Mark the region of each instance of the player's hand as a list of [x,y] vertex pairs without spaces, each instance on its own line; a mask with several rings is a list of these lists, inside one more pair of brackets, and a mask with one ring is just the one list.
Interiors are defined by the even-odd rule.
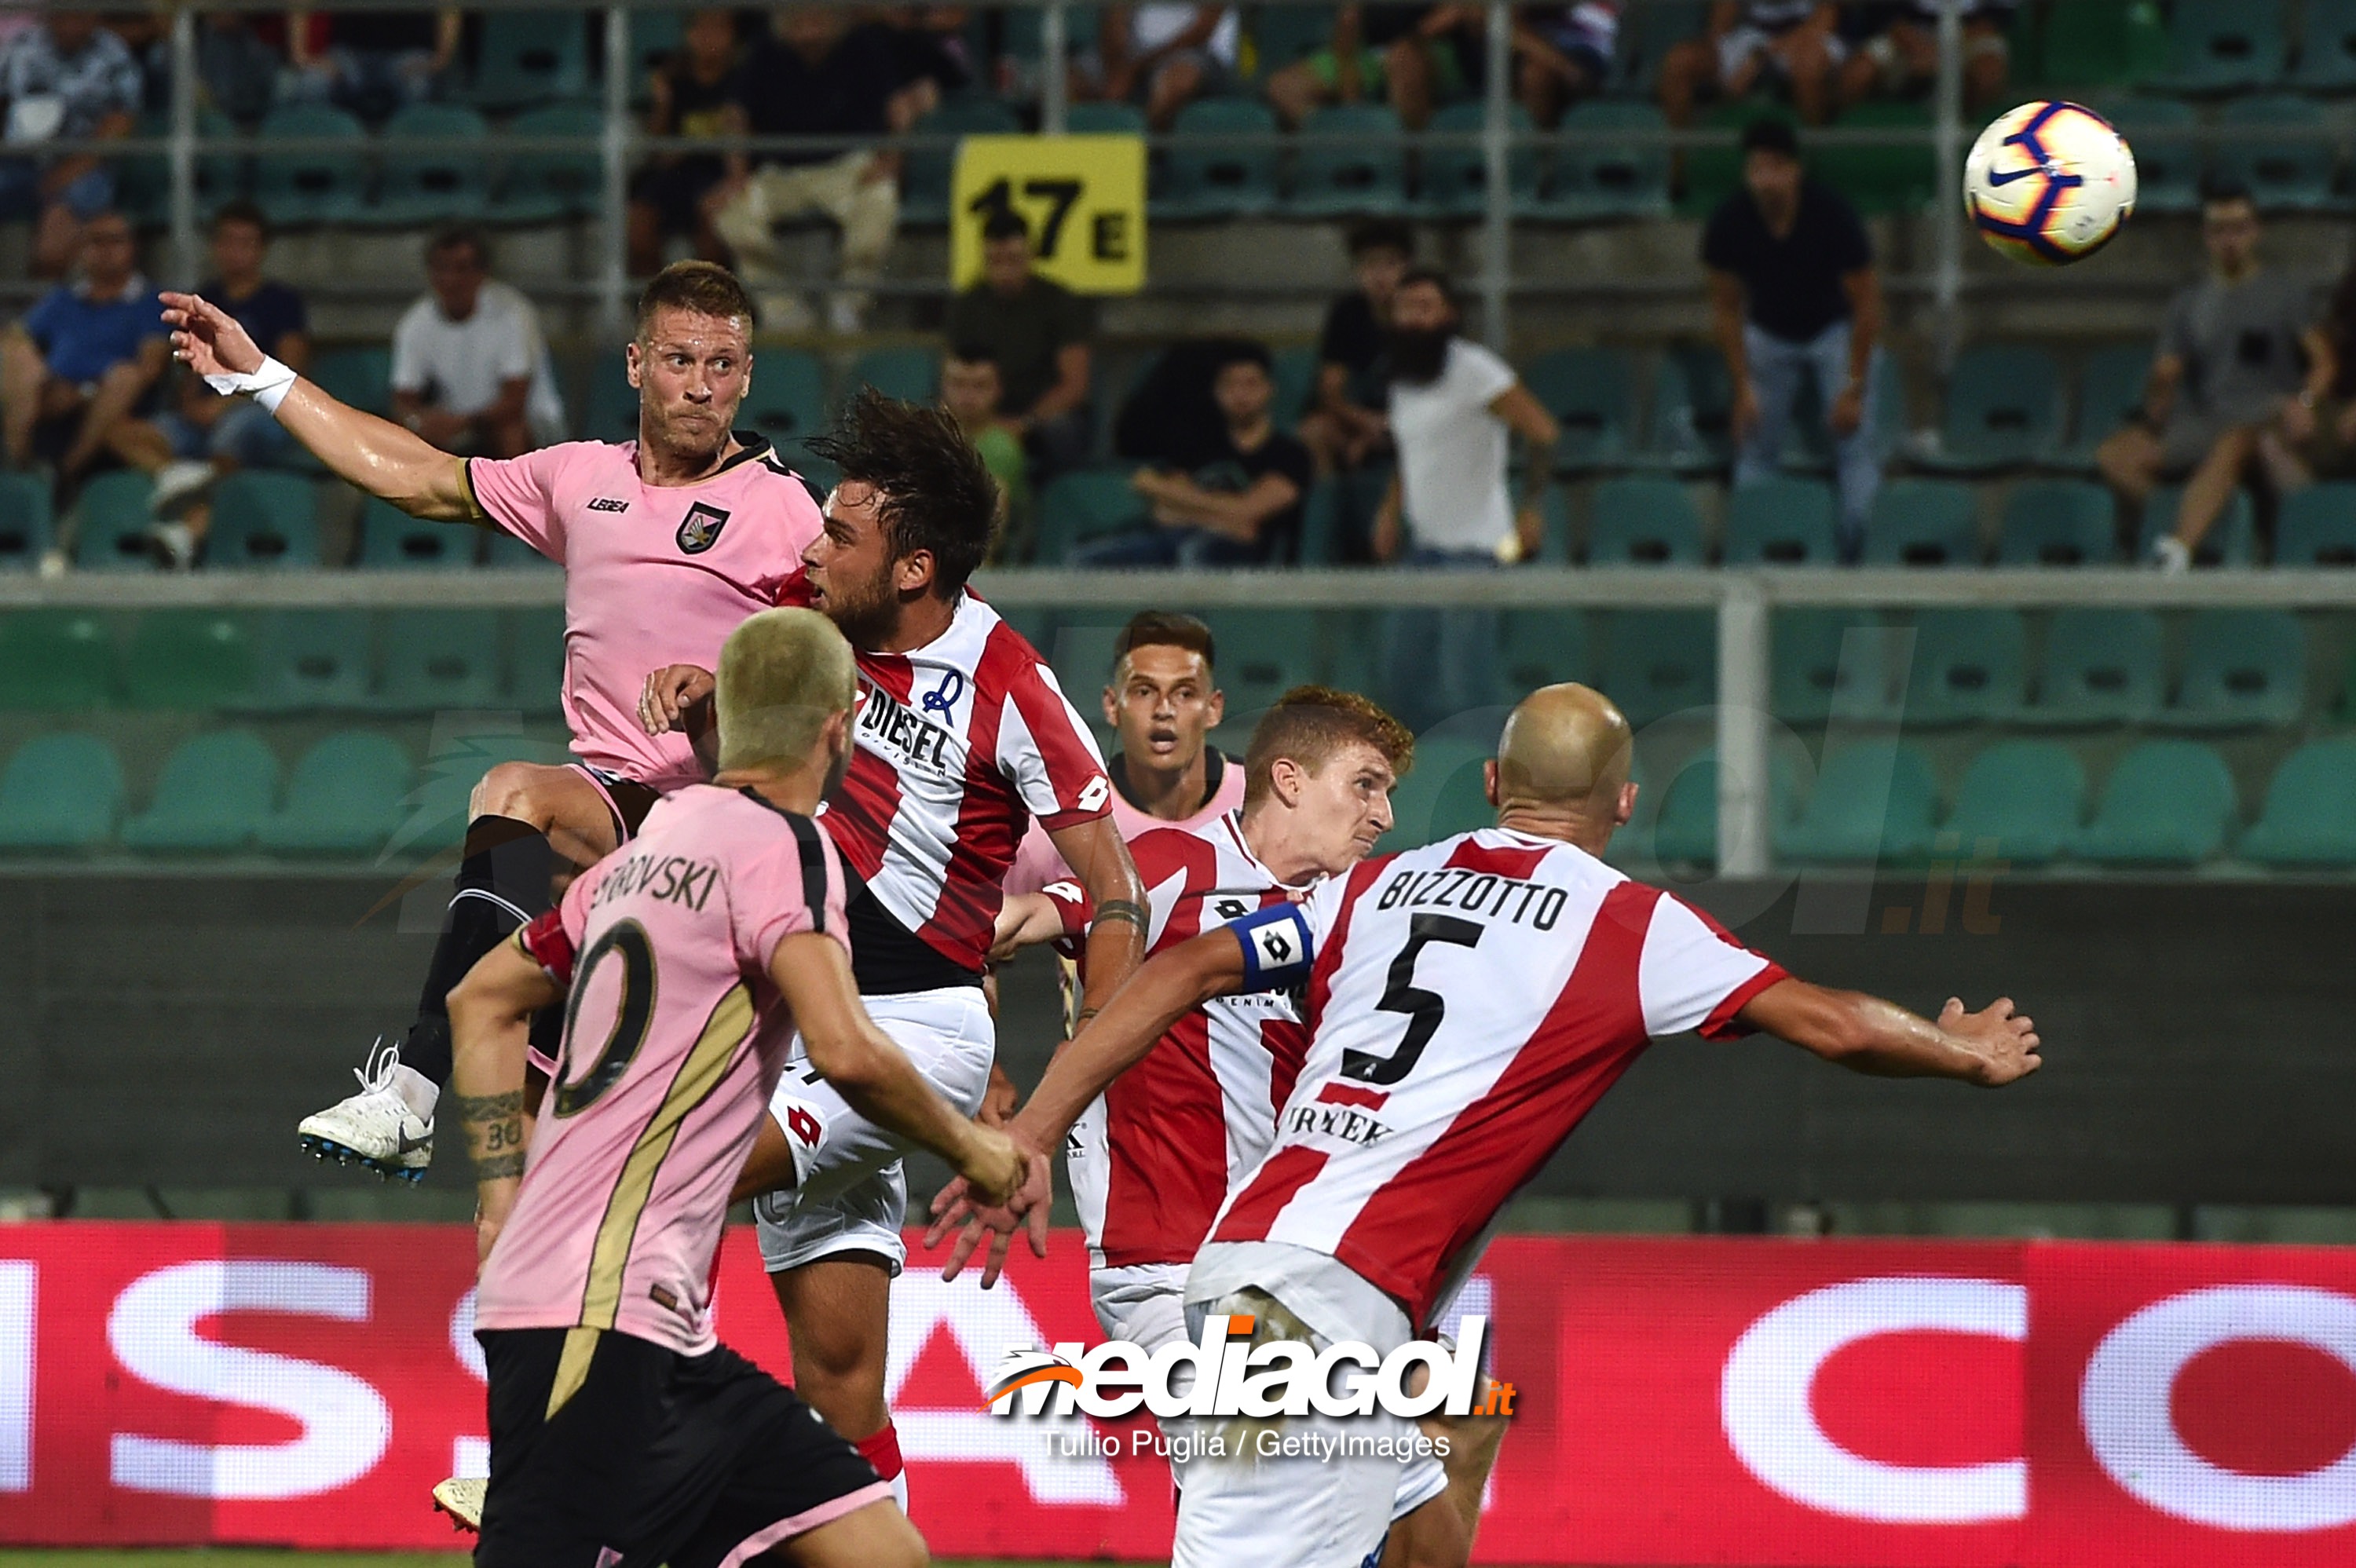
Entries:
[[1981,1056],[1980,1067],[1972,1081],[1983,1086],[1997,1087],[2015,1082],[2041,1067],[2040,1040],[2029,1016],[2017,1012],[2010,998],[2002,997],[1977,1013],[1966,1012],[1960,998],[1949,997],[1936,1022],[1943,1031],[1970,1042]]
[[198,375],[250,374],[259,369],[266,357],[245,329],[224,311],[196,294],[166,292],[160,296],[165,306],[162,318],[170,328],[174,356]]
[[692,665],[668,666],[648,676],[639,702],[639,719],[648,735],[655,737],[681,727],[681,714],[712,695],[716,683],[712,673]]
[[1051,1168],[1046,1155],[1017,1146],[1028,1161],[1022,1186],[1006,1205],[991,1206],[977,1203],[972,1186],[960,1176],[937,1193],[931,1206],[935,1216],[923,1240],[926,1250],[936,1250],[951,1229],[962,1227],[940,1276],[945,1282],[958,1278],[986,1235],[991,1239],[980,1282],[984,1289],[993,1287],[1001,1271],[1016,1230],[1025,1231],[1034,1257],[1045,1258],[1052,1191]]
[[997,1062],[993,1060],[983,1097],[975,1119],[986,1127],[1003,1131],[1012,1119],[1020,1095],[1016,1085]]

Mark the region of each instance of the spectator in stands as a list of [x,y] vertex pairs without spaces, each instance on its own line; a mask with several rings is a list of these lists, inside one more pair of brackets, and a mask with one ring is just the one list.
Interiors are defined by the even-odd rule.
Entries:
[[1275,389],[1271,359],[1264,345],[1235,339],[1215,372],[1211,396],[1220,416],[1216,435],[1186,471],[1147,465],[1132,475],[1132,487],[1146,500],[1151,529],[1111,539],[1079,552],[1080,564],[1098,567],[1237,567],[1264,564],[1297,551],[1304,504],[1313,478],[1313,460],[1300,441],[1276,429],[1271,416]]
[[1348,233],[1347,243],[1357,287],[1329,304],[1318,345],[1318,370],[1312,408],[1300,425],[1300,434],[1325,473],[1357,467],[1389,451],[1390,436],[1386,413],[1389,395],[1384,363],[1390,304],[1398,283],[1413,261],[1414,229],[1401,219],[1373,219],[1356,224]]
[[1224,92],[1235,79],[1241,36],[1237,7],[1156,4],[1107,6],[1100,14],[1096,46],[1073,58],[1070,93],[1074,101],[1142,101],[1151,130],[1167,132],[1179,111],[1198,97]]
[[2317,479],[2340,480],[2356,478],[2356,264],[2350,265],[2333,287],[2308,347],[2307,379],[2299,395],[2284,403],[2276,429],[2286,458],[2274,477],[2284,488],[2293,488]]
[[2329,341],[2314,325],[2309,289],[2294,277],[2265,269],[2259,260],[2260,222],[2248,191],[2222,183],[2206,191],[2201,214],[2210,275],[2176,294],[2164,317],[2142,409],[2098,448],[2097,466],[2131,511],[2138,510],[2160,480],[2182,478],[2184,488],[2174,533],[2154,541],[2152,563],[2170,572],[2182,571],[2242,482],[2259,472],[2283,421],[2302,431],[2313,407],[2329,389],[2336,366]]
[[1083,463],[1092,443],[1088,411],[1095,314],[1089,303],[1035,271],[1028,224],[1019,214],[1007,210],[991,215],[983,227],[983,276],[952,301],[945,327],[948,342],[986,348],[1000,370],[1003,389],[1002,406],[1034,461],[1048,470]]
[[1616,58],[1621,5],[1605,0],[1583,0],[1575,4],[1527,7],[1515,13],[1512,43],[1515,64],[1515,90],[1517,98],[1537,125],[1553,130],[1571,102],[1599,93],[1611,80]]
[[[841,287],[829,294],[828,325],[841,335],[861,331],[868,299],[865,290],[880,274],[895,229],[899,203],[899,155],[880,147],[729,155],[726,178],[709,198],[717,232],[736,255],[739,272],[755,293],[763,327],[772,331],[806,331],[813,319],[784,272],[775,226],[806,215],[823,215],[841,226]],[[754,134],[881,138],[907,128],[910,110],[889,36],[833,5],[806,5],[781,8],[770,37],[756,41],[740,74],[731,128]]]
[[286,30],[294,78],[289,89],[295,97],[328,101],[369,122],[382,120],[408,103],[436,96],[456,61],[464,30],[464,16],[458,8],[314,12],[299,6],[287,13]]
[[940,377],[940,400],[978,451],[999,487],[999,530],[993,547],[993,560],[1016,560],[1028,556],[1030,501],[1027,462],[1020,436],[1001,411],[1003,380],[990,347],[977,344],[953,345],[943,363]]
[[247,13],[233,11],[206,11],[199,16],[197,43],[197,69],[209,106],[241,125],[252,125],[269,112],[275,99],[279,76],[285,62],[281,51],[264,37]]
[[[1437,269],[1416,266],[1403,274],[1393,295],[1387,334],[1390,429],[1398,452],[1398,468],[1376,517],[1373,550],[1380,560],[1427,569],[1489,569],[1535,556],[1544,538],[1543,497],[1551,484],[1558,424],[1499,355],[1462,336],[1459,305],[1448,277]],[[1401,612],[1390,617],[1388,657],[1391,692],[1414,693],[1415,728],[1494,700],[1498,624],[1494,611]],[[1526,490],[1517,507],[1508,485],[1509,438],[1520,435],[1528,453]]]
[[[734,13],[726,7],[709,7],[691,13],[684,22],[681,47],[649,73],[650,107],[645,130],[651,136],[715,137],[727,132],[737,87],[737,37]],[[663,267],[665,241],[676,236],[691,237],[697,258],[725,263],[730,260],[712,225],[712,212],[706,200],[727,176],[727,165],[719,153],[669,152],[656,155],[636,176],[629,193],[627,214],[629,264],[634,276],[650,276]]]
[[1465,12],[1478,16],[1478,7],[1403,5],[1346,5],[1338,8],[1329,47],[1271,72],[1264,92],[1287,128],[1297,128],[1317,107],[1386,100],[1409,129],[1420,129],[1430,119],[1436,101],[1461,94],[1466,76],[1459,53]]
[[876,17],[888,30],[904,85],[899,93],[910,124],[938,107],[943,96],[962,90],[975,80],[975,62],[969,58],[965,34],[969,13],[962,5],[915,5],[881,9]]
[[1804,378],[1812,378],[1833,443],[1840,500],[1840,548],[1844,560],[1857,560],[1881,478],[1873,418],[1883,305],[1869,239],[1855,208],[1837,192],[1804,175],[1794,132],[1783,121],[1762,117],[1744,131],[1743,186],[1722,202],[1706,224],[1700,257],[1708,272],[1716,341],[1726,359],[1733,389],[1731,421],[1737,450],[1733,479],[1738,486],[1760,482],[1776,473]]
[[[12,148],[27,148],[56,138],[115,139],[131,133],[141,101],[142,80],[138,65],[119,37],[100,27],[93,13],[59,11],[16,35],[0,56],[0,112],[5,115],[5,142]],[[115,175],[103,160],[87,152],[43,157],[20,154],[0,158],[0,221],[36,219],[32,262],[34,276],[61,277],[80,247],[80,225],[113,207]]]
[[455,228],[440,231],[428,243],[425,258],[430,291],[405,312],[394,330],[390,379],[395,417],[436,448],[474,455],[510,457],[564,438],[564,412],[536,308],[519,290],[490,279],[491,258],[485,237],[472,229]]
[[172,69],[169,43],[171,25],[168,14],[159,9],[111,11],[102,14],[102,26],[123,43],[141,72],[140,111],[149,112],[168,112],[171,103]]
[[1689,124],[1697,102],[1707,98],[1740,99],[1751,91],[1764,74],[1784,81],[1801,118],[1809,124],[1823,124],[1834,108],[1846,47],[1838,30],[1838,7],[1823,0],[1717,0],[1704,36],[1675,44],[1663,58],[1657,88],[1665,116],[1673,126]]
[[[1897,98],[1917,95],[1937,80],[1939,53],[1937,29],[1941,0],[1875,0],[1854,10],[1849,36],[1855,42],[1841,68],[1842,100],[1853,103],[1877,95]],[[1960,0],[1964,45],[1964,84],[1967,106],[1977,111],[1992,108],[2006,89],[2008,72],[2008,29],[2019,0]]]

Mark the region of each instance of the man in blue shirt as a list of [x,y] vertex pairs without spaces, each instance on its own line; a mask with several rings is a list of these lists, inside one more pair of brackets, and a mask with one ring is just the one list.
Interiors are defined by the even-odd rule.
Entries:
[[[57,139],[112,139],[130,133],[142,96],[142,76],[136,60],[119,37],[100,27],[96,13],[58,12],[14,37],[0,54],[0,112],[5,114],[5,141],[15,147]],[[39,159],[18,156],[0,158],[0,222],[37,218],[33,270],[38,277],[60,277],[74,254],[80,223],[114,204],[113,174],[102,160],[84,152]]]
[[70,485],[104,453],[155,385],[170,358],[158,293],[137,271],[132,229],[120,214],[102,211],[82,225],[81,277],[76,283],[58,285],[0,336],[0,423],[7,467],[24,469],[38,455],[54,463],[59,478]]

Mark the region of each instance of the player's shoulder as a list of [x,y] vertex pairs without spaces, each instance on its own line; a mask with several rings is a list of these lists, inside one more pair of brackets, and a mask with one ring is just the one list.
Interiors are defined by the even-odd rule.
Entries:
[[1142,880],[1150,887],[1182,875],[1187,879],[1190,890],[1196,882],[1205,887],[1216,880],[1219,859],[1217,845],[1202,831],[1173,825],[1151,828],[1129,840],[1128,848]]

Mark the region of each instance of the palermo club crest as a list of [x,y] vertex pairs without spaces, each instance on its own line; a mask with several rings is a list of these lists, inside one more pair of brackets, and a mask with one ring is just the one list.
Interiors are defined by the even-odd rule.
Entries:
[[676,536],[678,546],[683,553],[691,555],[705,552],[715,543],[730,516],[730,512],[701,502],[695,502],[680,524]]

